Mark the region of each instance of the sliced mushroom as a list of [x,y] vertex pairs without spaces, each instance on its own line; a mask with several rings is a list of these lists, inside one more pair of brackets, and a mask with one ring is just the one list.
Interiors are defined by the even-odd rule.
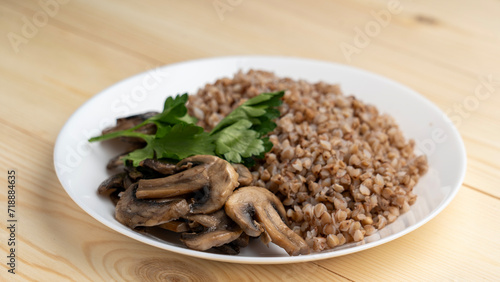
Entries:
[[109,197],[110,199],[115,207],[116,207],[117,204],[120,199],[119,195],[121,195],[119,194],[123,192],[118,190],[117,190],[113,192],[109,195]]
[[125,190],[129,187],[134,183],[135,183],[135,181],[129,177],[128,173],[124,178],[123,181],[123,186]]
[[247,234],[254,237],[258,236],[265,232],[269,235],[271,241],[284,249],[290,255],[308,254],[310,251],[306,242],[285,224],[286,218],[285,210],[278,197],[265,188],[250,186],[238,189],[230,196],[225,205],[225,210],[228,216],[236,222],[243,230]]
[[128,176],[132,181],[136,182],[144,177],[143,173],[137,170],[137,168],[130,166],[126,166],[125,168],[125,172],[126,170]]
[[220,252],[228,254],[238,254],[240,245],[245,245],[245,239],[240,239],[244,234],[246,236],[238,225],[228,217],[223,209],[221,209],[211,214],[198,214],[185,216],[187,220],[196,224],[195,228],[192,228],[193,231],[202,228],[198,233],[183,233],[181,236],[181,240],[190,248],[198,250],[206,250],[211,248],[215,248]]
[[139,226],[154,226],[177,219],[185,215],[189,212],[189,205],[185,199],[163,199],[159,201],[137,199],[135,195],[138,186],[137,183],[127,188],[121,195],[116,207],[115,214],[116,219],[123,224],[132,228]]
[[238,185],[238,175],[233,167],[226,161],[218,157],[207,155],[199,155],[187,158],[178,163],[179,168],[192,162],[193,166],[192,170],[197,166],[205,166],[210,180],[208,187],[204,187],[202,195],[194,197],[194,201],[191,207],[191,211],[193,214],[204,213],[210,213],[220,209]]
[[238,174],[238,181],[241,187],[242,186],[246,186],[250,185],[253,181],[253,177],[249,169],[245,166],[241,164],[232,164]]
[[187,219],[196,223],[206,228],[211,228],[213,229],[218,227],[220,229],[224,228],[225,229],[229,226],[232,221],[231,220],[225,213],[226,212],[222,209],[210,214],[203,214],[187,215],[186,218]]
[[231,242],[226,244],[219,247],[215,247],[212,249],[216,250],[221,253],[231,255],[235,255],[239,254],[241,248],[248,246],[249,242],[249,236],[243,232],[242,232],[240,236],[238,238]]
[[163,178],[145,179],[139,180],[136,197],[140,199],[144,199],[163,198],[170,197],[192,193],[209,185],[210,180],[209,178],[207,169],[202,166],[196,166],[196,167]]
[[142,161],[141,161],[139,165],[141,167],[149,168],[150,169],[161,174],[166,175],[171,175],[177,172],[178,170],[177,166],[175,164],[163,162],[155,159],[146,159]]
[[119,173],[114,175],[113,175],[101,183],[98,188],[98,193],[102,195],[108,196],[114,205],[116,206],[119,200],[119,194],[123,191],[130,185],[130,179],[126,173]]
[[141,179],[138,183],[137,197],[141,199],[149,199],[163,197],[168,197],[190,193],[194,193],[191,206],[191,213],[196,214],[202,213],[206,214],[219,210],[238,185],[238,175],[233,167],[226,161],[217,157],[208,155],[198,155],[186,158],[177,164],[178,169],[187,167],[187,169],[176,174],[162,178],[154,179]]
[[234,245],[242,248],[248,246],[249,242],[249,236],[245,233],[243,232],[237,239],[230,243],[234,244]]
[[168,230],[178,233],[186,232],[190,230],[190,227],[189,227],[187,222],[179,220],[176,220],[168,222],[158,225],[158,227]]
[[200,234],[192,233],[183,233],[181,236],[181,241],[188,247],[192,249],[203,251],[207,250],[213,247],[219,247],[223,245],[227,244],[239,238],[243,231],[239,228],[235,230],[215,230],[213,231],[209,230],[206,232]]
[[126,176],[126,173],[120,173],[113,175],[101,183],[98,188],[98,192],[99,194],[108,196],[113,192],[117,190],[125,190],[124,185],[124,180]]
[[[225,244],[221,246],[217,247],[213,247],[213,249],[220,253],[228,255],[235,255],[239,254],[240,250],[240,247],[236,245],[235,245],[231,242],[232,243]],[[242,234],[244,234],[243,232]]]

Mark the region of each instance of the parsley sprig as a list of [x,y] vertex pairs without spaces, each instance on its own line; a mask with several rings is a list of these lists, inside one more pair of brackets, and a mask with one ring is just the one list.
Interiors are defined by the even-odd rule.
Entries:
[[[134,166],[138,166],[141,161],[148,158],[167,159],[178,161],[190,156],[203,154],[219,156],[233,163],[243,163],[250,166],[256,158],[263,158],[265,153],[272,149],[272,143],[265,136],[277,126],[273,120],[281,115],[277,107],[282,103],[281,98],[285,92],[281,92],[263,93],[243,103],[218,123],[212,131],[207,132],[201,127],[196,125],[197,120],[187,113],[186,103],[188,99],[188,94],[178,95],[174,98],[168,97],[165,102],[163,112],[148,119],[132,128],[106,134],[96,137],[90,138],[89,142],[101,141],[121,137],[140,137],[147,143],[145,147],[133,151],[124,157],[124,161],[131,161]],[[151,123],[156,124],[157,130],[155,134],[147,134],[135,131],[140,128]]]

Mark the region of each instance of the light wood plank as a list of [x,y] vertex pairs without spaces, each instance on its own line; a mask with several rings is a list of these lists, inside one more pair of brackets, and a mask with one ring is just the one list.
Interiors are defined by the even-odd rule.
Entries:
[[[4,57],[0,62],[0,70],[3,74],[0,78],[2,101],[0,105],[0,120],[13,126],[18,126],[40,137],[49,142],[53,143],[61,127],[73,112],[89,98],[115,83],[139,72],[143,72],[156,66],[109,46],[103,46],[89,39],[60,29],[49,24],[27,43],[19,54]],[[15,23],[23,14],[11,9],[0,7],[3,16],[12,24],[0,26],[3,34],[15,28]],[[32,11],[23,11],[28,16]],[[11,47],[3,45],[6,49]]]

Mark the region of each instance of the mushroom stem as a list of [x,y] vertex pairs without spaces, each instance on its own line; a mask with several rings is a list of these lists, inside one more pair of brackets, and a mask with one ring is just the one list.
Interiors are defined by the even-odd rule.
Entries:
[[223,209],[222,209],[210,214],[201,214],[187,215],[186,218],[187,219],[194,222],[199,224],[206,228],[227,228],[228,225],[232,222],[230,218],[226,215]]
[[[228,216],[236,222],[244,231],[247,235],[255,237],[261,235],[263,232],[268,235],[272,242],[281,247],[290,255],[309,254],[309,248],[306,242],[297,234],[286,225],[284,221],[286,217],[285,211],[283,205],[273,193],[262,187],[249,186],[238,189],[230,196],[225,205],[225,210]],[[268,242],[266,237],[264,241]]]
[[259,221],[260,221],[266,232],[270,237],[272,242],[274,242],[287,251],[288,255],[295,256],[301,254],[309,254],[309,248],[306,242],[297,234],[286,225],[281,219],[279,215],[276,211],[272,206],[267,206],[265,207],[258,207],[257,210],[256,215]]
[[139,199],[146,199],[167,198],[191,193],[195,192],[192,198],[192,202],[190,206],[192,214],[204,214],[211,213],[222,208],[226,200],[233,192],[238,185],[238,175],[233,167],[226,161],[215,156],[207,155],[196,155],[185,159],[176,164],[177,168],[183,171],[163,178],[151,179],[142,179],[138,181],[138,185],[136,197]]
[[139,180],[136,196],[139,199],[166,198],[191,193],[200,189],[207,185],[209,178],[205,168],[201,166],[196,166],[191,169],[175,174],[163,178],[149,179],[143,179]]

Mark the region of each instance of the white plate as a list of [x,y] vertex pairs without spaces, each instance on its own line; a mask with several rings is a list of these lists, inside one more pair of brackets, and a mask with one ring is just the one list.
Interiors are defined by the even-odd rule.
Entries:
[[[283,57],[243,56],[206,59],[174,64],[136,75],[112,86],[90,99],[72,115],[60,132],[54,149],[54,162],[58,178],[69,195],[86,212],[105,225],[136,240],[170,251],[196,257],[214,260],[241,263],[260,263],[264,264],[302,262],[335,257],[360,251],[394,240],[423,225],[444,209],[457,193],[465,175],[466,161],[465,149],[459,134],[450,121],[435,105],[414,91],[394,81],[366,71],[343,65],[311,60]],[[114,208],[109,199],[99,196],[96,191],[99,184],[109,176],[105,168],[108,160],[119,152],[103,143],[88,144],[87,139],[100,133],[102,129],[114,124],[115,118],[151,110],[161,111],[165,96],[186,92],[194,94],[197,89],[222,77],[230,77],[239,70],[245,71],[252,68],[271,71],[278,75],[315,82],[320,81],[339,84],[345,94],[353,94],[359,99],[377,106],[380,111],[394,116],[407,138],[415,139],[420,150],[428,155],[429,170],[414,189],[419,198],[411,209],[385,228],[361,242],[345,245],[333,250],[302,256],[290,257],[281,249],[271,244],[269,249],[257,240],[236,256],[207,253],[187,249],[174,238],[164,241],[135,232],[114,219]]]

